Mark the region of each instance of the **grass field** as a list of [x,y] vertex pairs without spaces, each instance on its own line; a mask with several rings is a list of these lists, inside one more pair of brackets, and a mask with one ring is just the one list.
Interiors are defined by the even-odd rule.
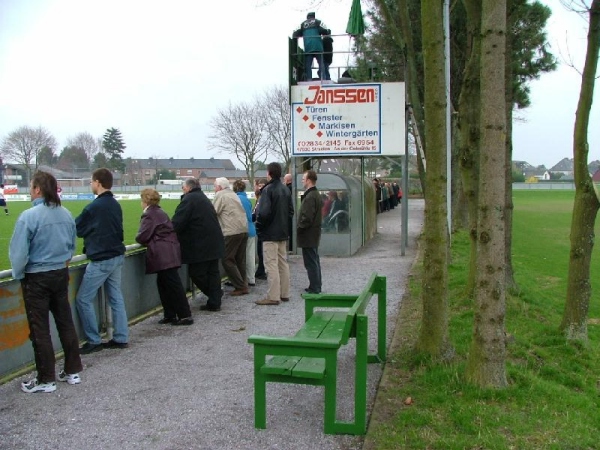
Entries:
[[[567,343],[558,329],[564,308],[569,250],[569,235],[573,191],[518,191],[514,194],[513,263],[519,291],[506,300],[507,366],[508,388],[499,390],[480,389],[466,383],[464,377],[465,364],[472,335],[473,302],[464,292],[469,253],[468,235],[463,232],[454,235],[452,243],[452,263],[449,269],[450,339],[456,351],[455,359],[445,364],[436,364],[412,351],[421,318],[420,287],[422,265],[418,266],[411,281],[409,296],[404,299],[401,313],[400,346],[391,356],[387,367],[389,378],[380,389],[386,400],[369,430],[366,449],[600,449],[598,433],[600,425],[600,305],[598,300],[600,256],[595,248],[591,272],[592,294],[588,325],[589,343]],[[403,403],[408,396],[414,401],[410,407]]]
[[[10,216],[0,215],[0,270],[10,269],[10,263],[8,259],[8,249],[13,230],[18,217],[21,212],[31,207],[31,202],[8,202]],[[124,200],[120,202],[123,212],[125,244],[127,245],[135,243],[135,236],[139,227],[139,222],[142,212],[140,201],[136,200]],[[78,216],[89,201],[65,201],[61,204],[71,212],[74,218]],[[171,218],[180,200],[171,199],[162,199],[160,205]],[[83,247],[83,239],[77,239],[77,254],[81,254]]]

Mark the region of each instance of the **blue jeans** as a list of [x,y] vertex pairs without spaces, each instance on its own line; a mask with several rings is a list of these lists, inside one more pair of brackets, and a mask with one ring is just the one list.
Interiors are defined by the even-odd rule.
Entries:
[[319,79],[324,80],[330,80],[329,70],[327,65],[325,65],[323,58],[323,54],[319,53],[304,53],[305,75],[305,81],[311,81],[313,77],[312,76],[312,65],[313,59],[316,59],[318,64],[318,71]]
[[88,264],[76,297],[76,306],[86,339],[90,344],[100,344],[101,340],[94,305],[99,288],[104,285],[108,302],[111,308],[114,329],[113,338],[118,343],[128,343],[128,321],[123,296],[121,290],[121,270],[125,257],[121,255],[110,259],[101,261],[92,261]]

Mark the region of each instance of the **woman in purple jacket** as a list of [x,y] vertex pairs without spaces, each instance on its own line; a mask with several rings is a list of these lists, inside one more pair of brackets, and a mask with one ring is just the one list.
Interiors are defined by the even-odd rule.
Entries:
[[144,189],[141,193],[141,205],[144,211],[141,218],[140,227],[136,237],[137,242],[147,247],[146,256],[146,274],[157,273],[157,286],[164,312],[164,316],[159,322],[160,324],[185,325],[193,324],[191,312],[185,291],[178,273],[178,269],[181,265],[181,251],[179,242],[168,215],[159,207],[160,195],[155,189]]

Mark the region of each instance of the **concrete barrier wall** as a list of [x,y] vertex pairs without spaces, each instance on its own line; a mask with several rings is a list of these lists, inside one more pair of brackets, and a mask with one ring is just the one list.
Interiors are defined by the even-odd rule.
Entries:
[[[20,282],[11,278],[0,280],[0,382],[10,378],[21,369],[30,367],[34,360],[33,350],[29,338],[29,329],[25,311]],[[128,247],[122,271],[122,289],[129,321],[133,321],[160,306],[160,300],[156,286],[156,275],[145,275],[145,250],[136,244]],[[76,262],[85,260],[85,256],[81,255],[74,258],[70,268],[69,297],[75,325],[80,339],[84,338],[75,306],[75,298],[87,264]],[[100,290],[96,307],[96,311],[101,331],[106,331],[110,328],[105,312],[105,301]],[[61,347],[55,327],[53,319],[50,319],[53,344],[56,351],[60,351]],[[180,275],[185,286],[189,288],[186,265],[180,269]]]

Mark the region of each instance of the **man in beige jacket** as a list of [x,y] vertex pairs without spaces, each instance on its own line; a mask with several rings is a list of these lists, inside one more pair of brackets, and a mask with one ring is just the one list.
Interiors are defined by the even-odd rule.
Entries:
[[246,213],[236,193],[231,190],[229,180],[223,177],[216,179],[214,185],[216,194],[213,203],[225,240],[225,254],[222,263],[229,280],[235,289],[229,294],[235,296],[244,295],[249,293],[246,275],[246,246],[248,238],[248,227]]

